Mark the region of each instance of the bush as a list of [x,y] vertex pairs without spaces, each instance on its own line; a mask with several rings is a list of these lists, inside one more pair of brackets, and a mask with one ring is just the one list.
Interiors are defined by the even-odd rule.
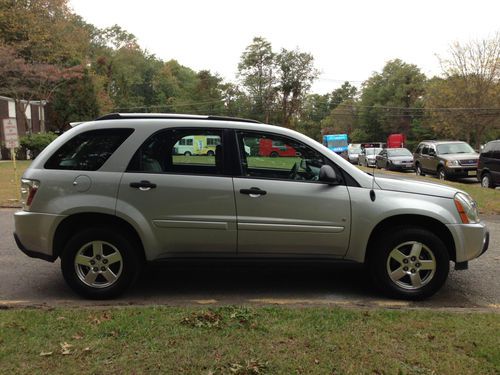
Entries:
[[22,149],[30,151],[32,158],[34,158],[46,147],[54,140],[57,138],[57,134],[50,132],[45,133],[39,133],[23,136],[20,139],[20,145]]

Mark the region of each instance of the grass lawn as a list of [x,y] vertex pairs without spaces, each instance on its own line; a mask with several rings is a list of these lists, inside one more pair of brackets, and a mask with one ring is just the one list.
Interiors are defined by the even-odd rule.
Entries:
[[366,311],[335,308],[223,307],[212,309],[160,307],[131,307],[110,309],[5,310],[0,312],[0,374],[79,374],[83,373],[116,374],[158,373],[175,374],[498,374],[500,370],[500,313],[454,313],[418,311]]
[[[0,161],[0,206],[19,206],[18,195],[19,186],[16,182],[14,176],[14,171],[12,162],[8,161]],[[17,161],[17,174],[19,181],[24,171],[29,165],[32,161],[26,161]]]
[[[432,176],[417,176],[413,173],[408,172],[404,173],[392,171],[383,170],[383,174],[392,174],[400,177],[414,179],[426,182],[439,183],[445,184],[464,191],[470,194],[477,202],[480,212],[484,214],[500,214],[500,190],[494,189],[482,188],[479,183],[469,183],[450,181],[446,180],[442,181]],[[363,171],[371,173],[373,172],[373,168],[359,167]],[[375,169],[375,176],[381,174],[380,170]]]

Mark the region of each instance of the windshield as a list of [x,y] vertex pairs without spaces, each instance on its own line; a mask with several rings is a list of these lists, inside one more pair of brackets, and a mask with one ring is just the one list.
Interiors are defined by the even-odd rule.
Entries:
[[437,145],[437,153],[441,155],[444,154],[450,154],[469,153],[473,153],[475,152],[472,148],[471,146],[464,142],[459,142],[455,143],[449,143],[445,144]]
[[387,152],[389,157],[402,156],[412,156],[411,152],[407,149],[401,148],[403,149],[388,150]]
[[367,148],[366,150],[365,148],[366,155],[376,155],[383,149],[379,148]]
[[349,153],[353,154],[357,154],[361,153],[361,148],[351,148],[347,151],[349,151]]

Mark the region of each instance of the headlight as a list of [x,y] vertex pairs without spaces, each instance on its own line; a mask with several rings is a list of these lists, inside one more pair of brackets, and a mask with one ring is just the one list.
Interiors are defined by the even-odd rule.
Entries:
[[464,193],[459,192],[455,193],[454,202],[462,221],[462,223],[466,224],[473,223],[477,223],[480,221],[479,217],[476,203],[469,195]]
[[446,165],[447,167],[456,166],[460,166],[460,164],[458,160],[448,160],[450,161],[446,161]]

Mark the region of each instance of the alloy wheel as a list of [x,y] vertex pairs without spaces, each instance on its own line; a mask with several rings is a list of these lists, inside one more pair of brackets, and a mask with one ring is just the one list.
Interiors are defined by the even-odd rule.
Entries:
[[91,241],[80,248],[76,254],[74,261],[74,265],[77,276],[82,283],[93,288],[105,288],[114,284],[119,278],[123,270],[123,259],[119,250],[113,245],[108,242],[102,241]]
[[386,269],[390,279],[393,283],[402,288],[408,290],[414,290],[419,289],[426,285],[433,279],[436,272],[436,259],[433,253],[428,247],[421,243],[416,241],[408,241],[396,246],[389,254],[386,264]]

